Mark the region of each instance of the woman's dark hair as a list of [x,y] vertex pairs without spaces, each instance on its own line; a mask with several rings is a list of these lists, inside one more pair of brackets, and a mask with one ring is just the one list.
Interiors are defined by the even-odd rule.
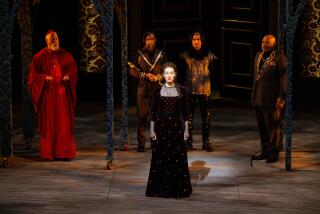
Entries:
[[169,67],[173,68],[176,76],[177,78],[177,65],[176,67],[175,63],[171,62],[165,62],[167,63],[163,64],[162,68],[162,72],[164,72],[165,68]]

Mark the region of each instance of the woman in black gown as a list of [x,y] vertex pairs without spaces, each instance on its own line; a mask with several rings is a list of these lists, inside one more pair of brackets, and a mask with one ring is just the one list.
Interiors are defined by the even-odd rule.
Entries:
[[174,63],[168,62],[163,65],[163,73],[166,83],[160,88],[155,90],[151,107],[150,135],[152,142],[152,157],[148,181],[146,193],[146,196],[161,197],[174,197],[178,198],[187,197],[192,193],[192,188],[188,166],[187,153],[185,141],[189,136],[188,125],[187,97],[185,89],[175,84],[175,78],[177,73],[177,69]]

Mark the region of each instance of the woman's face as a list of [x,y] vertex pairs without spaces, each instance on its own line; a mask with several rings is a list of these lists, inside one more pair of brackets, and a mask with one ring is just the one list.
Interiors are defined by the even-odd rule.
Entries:
[[166,67],[164,70],[164,77],[167,83],[173,83],[175,79],[176,74],[175,73],[173,68],[171,67]]

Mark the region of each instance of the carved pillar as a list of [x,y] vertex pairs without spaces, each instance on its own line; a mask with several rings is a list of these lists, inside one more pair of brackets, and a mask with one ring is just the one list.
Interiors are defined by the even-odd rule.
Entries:
[[80,0],[80,18],[79,22],[80,40],[81,49],[80,52],[80,71],[87,72],[91,72],[106,73],[106,41],[102,27],[101,17],[96,8],[92,0]]
[[300,0],[298,6],[294,10],[294,0],[286,0],[286,45],[287,67],[287,84],[286,107],[286,113],[285,111],[286,124],[285,128],[286,132],[286,157],[285,164],[286,170],[291,170],[291,156],[292,144],[291,140],[292,134],[292,120],[293,116],[292,103],[292,76],[293,71],[292,60],[293,56],[292,52],[293,48],[293,43],[298,22],[303,9],[307,1],[308,0]]
[[114,160],[113,153],[113,127],[114,129],[113,122],[113,16],[113,0],[99,1],[101,0],[93,0],[94,3],[101,17],[103,30],[107,43],[106,47],[107,61],[107,78],[106,83],[107,97],[107,101],[106,105],[107,109],[107,116],[106,133],[107,131],[106,147],[107,151],[106,160]]
[[31,143],[34,136],[34,129],[35,125],[34,116],[34,112],[32,100],[27,84],[29,72],[29,66],[32,59],[32,38],[31,15],[31,9],[30,0],[23,0],[22,4],[18,11],[17,17],[21,32],[21,61],[22,75],[22,79],[23,107],[22,105],[23,111],[23,132],[24,138],[26,143]]
[[13,156],[13,151],[11,137],[12,139],[12,102],[11,79],[11,62],[12,58],[11,49],[11,40],[13,31],[14,23],[17,11],[21,4],[21,0],[14,1],[11,9],[9,9],[8,0],[0,0],[0,19],[3,20],[0,24],[0,75],[0,127],[1,139],[0,143],[1,149],[1,157],[4,158],[3,166],[7,168],[7,159]]
[[128,45],[127,38],[128,38],[127,31],[127,0],[119,0],[114,2],[115,6],[114,5],[115,9],[117,15],[120,26],[121,34],[121,39],[122,71],[122,116],[120,134],[120,150],[124,151],[128,150],[128,142],[129,144],[128,135],[128,80],[127,75],[128,77],[127,68],[128,49]]
[[307,77],[320,78],[320,29],[319,31],[320,26],[319,22],[320,18],[320,4],[318,0],[309,0],[304,9],[300,19],[300,23],[301,28],[300,33],[300,48],[301,52],[299,65],[300,65],[299,71],[301,71],[303,76]]

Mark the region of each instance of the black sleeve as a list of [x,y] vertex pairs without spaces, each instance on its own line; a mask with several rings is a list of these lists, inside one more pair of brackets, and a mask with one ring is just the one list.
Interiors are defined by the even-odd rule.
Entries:
[[154,91],[151,104],[151,121],[156,121],[158,117],[160,109],[159,107],[160,93],[161,88],[158,88]]
[[253,79],[253,85],[255,81],[255,80],[257,77],[257,72],[258,72],[256,68],[257,68],[257,63],[258,57],[260,53],[259,51],[257,54],[256,52],[255,58],[253,63],[253,67],[252,71],[253,71],[252,75]]
[[184,121],[189,121],[190,113],[189,115],[189,110],[188,99],[185,88],[184,87],[180,87],[181,99],[181,107],[180,105],[182,116]]
[[183,86],[185,85],[186,71],[186,66],[185,59],[183,53],[179,55],[178,67],[177,78],[178,83]]
[[129,75],[137,79],[140,79],[141,77],[141,69],[139,64],[138,63],[138,53],[133,57],[131,57],[129,62],[133,63],[139,70],[137,70],[133,68],[131,68],[129,67],[128,71]]
[[284,99],[285,99],[287,87],[287,83],[286,68],[287,62],[286,58],[283,53],[282,55],[281,52],[278,57],[277,62],[279,74],[279,98]]

